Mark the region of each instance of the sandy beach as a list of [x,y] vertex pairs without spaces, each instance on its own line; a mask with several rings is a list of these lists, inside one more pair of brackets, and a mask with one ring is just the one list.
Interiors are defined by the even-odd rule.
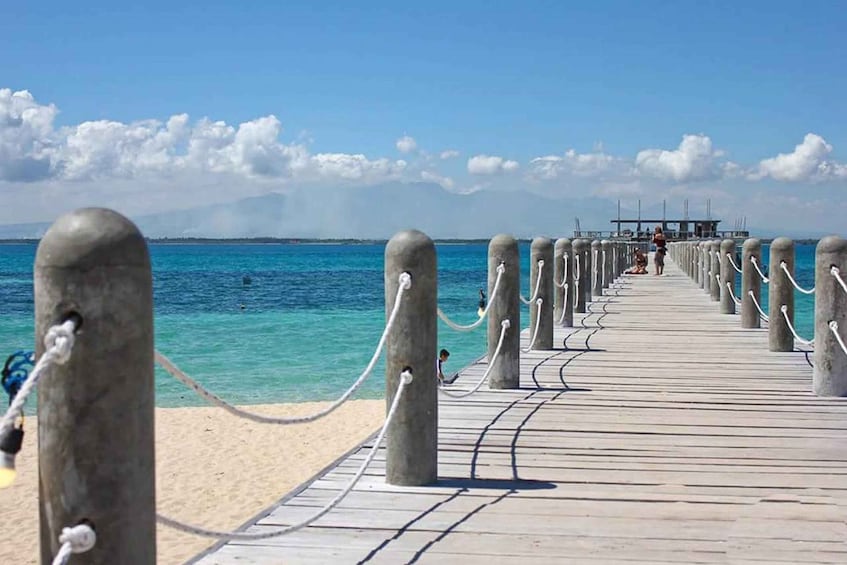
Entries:
[[[233,529],[273,503],[375,431],[384,420],[384,400],[359,400],[349,402],[329,416],[315,423],[293,426],[258,425],[212,407],[156,408],[157,511],[174,518],[218,529]],[[0,538],[0,563],[33,564],[38,562],[37,435],[35,418],[28,418],[24,448],[17,459],[19,473],[14,485],[0,492],[0,531],[8,533]],[[184,534],[159,526],[157,530],[158,562],[162,564],[180,564],[212,544],[214,540]],[[271,415],[304,415],[317,410],[326,403],[300,403],[249,407],[254,411]]]

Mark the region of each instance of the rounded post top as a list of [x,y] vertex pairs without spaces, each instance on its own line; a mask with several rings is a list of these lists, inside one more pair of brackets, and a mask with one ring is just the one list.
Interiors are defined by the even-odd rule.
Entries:
[[385,255],[386,259],[406,254],[414,254],[419,252],[432,250],[434,253],[434,242],[430,237],[421,231],[412,229],[398,232],[388,241],[385,250]]
[[770,248],[773,251],[779,251],[779,252],[792,250],[794,247],[794,242],[792,239],[785,237],[778,237],[772,241]]
[[532,241],[531,246],[531,250],[536,251],[541,251],[553,248],[553,243],[551,239],[547,237],[535,237]]
[[816,250],[817,253],[843,253],[847,252],[847,240],[835,235],[831,235],[821,239],[817,245]]
[[743,242],[743,250],[751,252],[755,251],[759,251],[761,248],[761,243],[760,239],[756,238],[749,238]]
[[517,239],[513,236],[509,234],[499,234],[490,239],[489,248],[502,247],[516,246],[518,244]]
[[730,252],[734,252],[736,245],[734,240],[730,239],[725,239],[720,243],[720,248],[722,253]]
[[585,249],[589,247],[589,241],[586,239],[578,238],[580,239],[576,239],[573,243],[573,248],[576,250],[584,251]]
[[590,244],[592,248],[598,248],[601,246],[601,242],[600,241],[595,239],[596,240],[591,241],[591,244]]
[[713,240],[709,242],[710,249],[714,251],[720,250],[719,249],[721,244],[720,240]]
[[556,240],[554,247],[557,253],[566,251],[572,248],[572,241],[567,238],[560,238]]
[[605,240],[601,240],[600,244],[604,247],[607,247],[611,245],[611,243],[609,240],[603,239]]
[[84,268],[112,266],[150,268],[148,248],[143,236],[134,223],[122,215],[112,210],[103,208],[83,208],[72,211],[58,218],[49,229],[42,239],[37,249],[35,267],[69,268]]

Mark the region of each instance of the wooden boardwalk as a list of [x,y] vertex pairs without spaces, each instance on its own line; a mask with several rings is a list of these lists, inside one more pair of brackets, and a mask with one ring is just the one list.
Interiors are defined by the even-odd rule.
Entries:
[[[737,316],[720,315],[715,304],[671,263],[665,277],[626,277],[620,288],[592,303],[589,315],[577,315],[576,329],[556,329],[557,350],[533,352],[522,357],[522,389],[479,393],[463,400],[440,400],[439,483],[430,487],[404,488],[385,485],[384,458],[379,457],[353,493],[314,526],[288,536],[254,543],[230,543],[198,558],[199,564],[364,563],[571,563],[575,564],[738,563],[847,563],[847,399],[817,398],[811,394],[811,368],[804,353],[768,353],[766,330],[742,330]],[[312,514],[343,488],[371,445],[366,444],[248,528],[255,532],[286,525]],[[458,384],[474,382],[485,371],[482,363],[464,370]]]

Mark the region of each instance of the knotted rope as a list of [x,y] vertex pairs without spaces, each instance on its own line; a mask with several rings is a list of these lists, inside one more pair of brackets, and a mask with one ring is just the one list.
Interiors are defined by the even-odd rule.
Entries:
[[329,512],[339,504],[352,490],[364,474],[379,450],[387,430],[392,421],[406,386],[412,382],[412,374],[410,370],[404,370],[400,375],[399,384],[384,423],[371,450],[357,472],[346,487],[324,507],[310,517],[295,524],[282,528],[267,532],[250,533],[246,532],[228,532],[208,529],[184,523],[157,513],[157,519],[159,523],[186,533],[224,540],[261,540],[280,536],[297,531],[309,525]]
[[789,318],[787,313],[788,309],[787,305],[783,304],[780,308],[780,312],[781,312],[789,329],[797,341],[805,345],[814,345],[814,339],[810,340],[806,340],[799,336],[796,331]]
[[748,293],[758,312],[760,316],[764,321],[769,322],[769,317],[764,313],[757,300],[753,291],[749,289]]
[[831,275],[834,276],[844,291],[847,293],[847,285],[840,275],[840,269],[836,266],[832,265],[830,271]]
[[444,387],[443,384],[439,386],[439,392],[444,395],[453,398],[463,398],[471,395],[478,391],[482,384],[487,381],[489,374],[493,367],[496,360],[500,353],[506,332],[510,327],[510,321],[506,319],[501,322],[501,333],[495,350],[492,357],[489,361],[488,366],[481,378],[471,390],[460,393],[455,393]]
[[562,313],[559,322],[560,326],[563,323],[566,316],[568,301],[570,300],[569,293],[569,287],[568,283],[564,283],[564,303],[562,306]]
[[844,353],[847,354],[847,346],[843,340],[838,332],[838,325],[837,321],[833,320],[828,323],[829,329],[833,334],[841,348]]
[[259,423],[283,425],[301,424],[315,421],[333,412],[348,400],[353,393],[359,388],[371,373],[380,355],[397,316],[404,293],[412,287],[411,274],[404,272],[399,277],[399,287],[392,310],[376,349],[368,365],[351,387],[329,406],[313,414],[300,417],[272,417],[253,413],[233,405],[209,391],[177,367],[166,357],[159,352],[155,351],[155,360],[170,374],[210,403],[223,409],[234,415]]
[[521,349],[526,353],[530,352],[532,349],[538,336],[539,328],[540,330],[540,319],[541,319],[543,299],[539,297],[536,301],[537,309],[537,313],[535,325],[535,329],[534,334],[530,343],[527,349]]
[[566,283],[569,255],[564,253],[563,258],[563,268],[562,279],[561,283],[553,280],[557,287],[562,288],[566,287]]
[[86,552],[92,549],[96,543],[96,534],[94,530],[90,525],[84,523],[71,527],[64,527],[58,541],[62,544],[53,560],[51,565],[66,565],[72,554],[77,554]]
[[437,313],[440,319],[451,328],[457,331],[470,331],[478,327],[485,319],[495,299],[503,273],[505,272],[505,266],[502,262],[497,268],[497,275],[494,286],[486,306],[478,320],[471,324],[467,325],[461,325],[454,322],[446,316],[440,308],[437,309]]
[[518,295],[520,299],[524,304],[529,305],[537,298],[541,283],[542,279],[542,274],[544,263],[543,259],[537,262],[538,267],[536,285],[535,289],[530,299],[525,299],[522,295]]
[[796,281],[788,269],[785,261],[780,261],[780,267],[787,276],[795,289],[804,294],[810,295],[815,292],[815,286],[808,290],[801,287]]
[[726,253],[727,258],[728,257],[730,265],[732,266],[734,270],[740,274],[742,274],[742,269],[736,265],[733,256],[734,255],[730,253]]
[[741,300],[737,298],[734,294],[734,291],[732,283],[730,281],[726,281],[726,286],[729,292],[731,298],[736,305],[736,306],[740,306],[741,304]]

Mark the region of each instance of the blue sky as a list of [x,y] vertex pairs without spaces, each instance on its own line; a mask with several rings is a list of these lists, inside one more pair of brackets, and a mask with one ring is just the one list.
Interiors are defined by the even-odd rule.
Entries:
[[[755,217],[759,206],[834,201],[838,206],[805,211],[799,221],[834,231],[847,205],[847,104],[847,41],[843,40],[847,11],[840,2],[460,2],[429,2],[407,7],[395,2],[147,2],[125,8],[114,2],[48,2],[3,4],[0,8],[0,87],[9,90],[5,126],[0,118],[0,205],[34,192],[55,206],[104,201],[137,213],[193,204],[187,196],[222,201],[250,194],[321,184],[439,179],[445,189],[461,192],[482,189],[530,190],[553,197],[712,198]],[[220,134],[233,142],[226,155],[204,153],[187,158],[194,136],[208,138],[198,120],[222,121],[234,129],[272,115],[279,125],[264,123],[257,135]],[[172,117],[186,113],[189,132],[175,133],[156,160],[142,154],[150,147],[124,148],[122,155],[106,154],[106,147],[122,146],[121,136],[156,135]],[[23,132],[16,117],[54,104],[48,128],[39,123]],[[199,187],[176,200],[164,196],[175,175],[195,179]],[[83,124],[123,124],[125,131],[91,132],[77,137]],[[760,215],[762,226],[785,221],[777,207]],[[160,189],[163,196],[136,203],[137,193]],[[161,125],[139,134],[132,125],[151,120]],[[238,189],[209,191],[210,184],[234,184]],[[112,181],[121,185],[120,196],[103,188]],[[58,210],[28,211],[29,220]],[[365,157],[350,173],[351,155]],[[28,90],[31,103],[12,96]],[[267,146],[276,130],[278,147]],[[683,135],[696,136],[683,148]],[[447,149],[459,155],[440,159]],[[2,224],[16,220],[0,214]]]

